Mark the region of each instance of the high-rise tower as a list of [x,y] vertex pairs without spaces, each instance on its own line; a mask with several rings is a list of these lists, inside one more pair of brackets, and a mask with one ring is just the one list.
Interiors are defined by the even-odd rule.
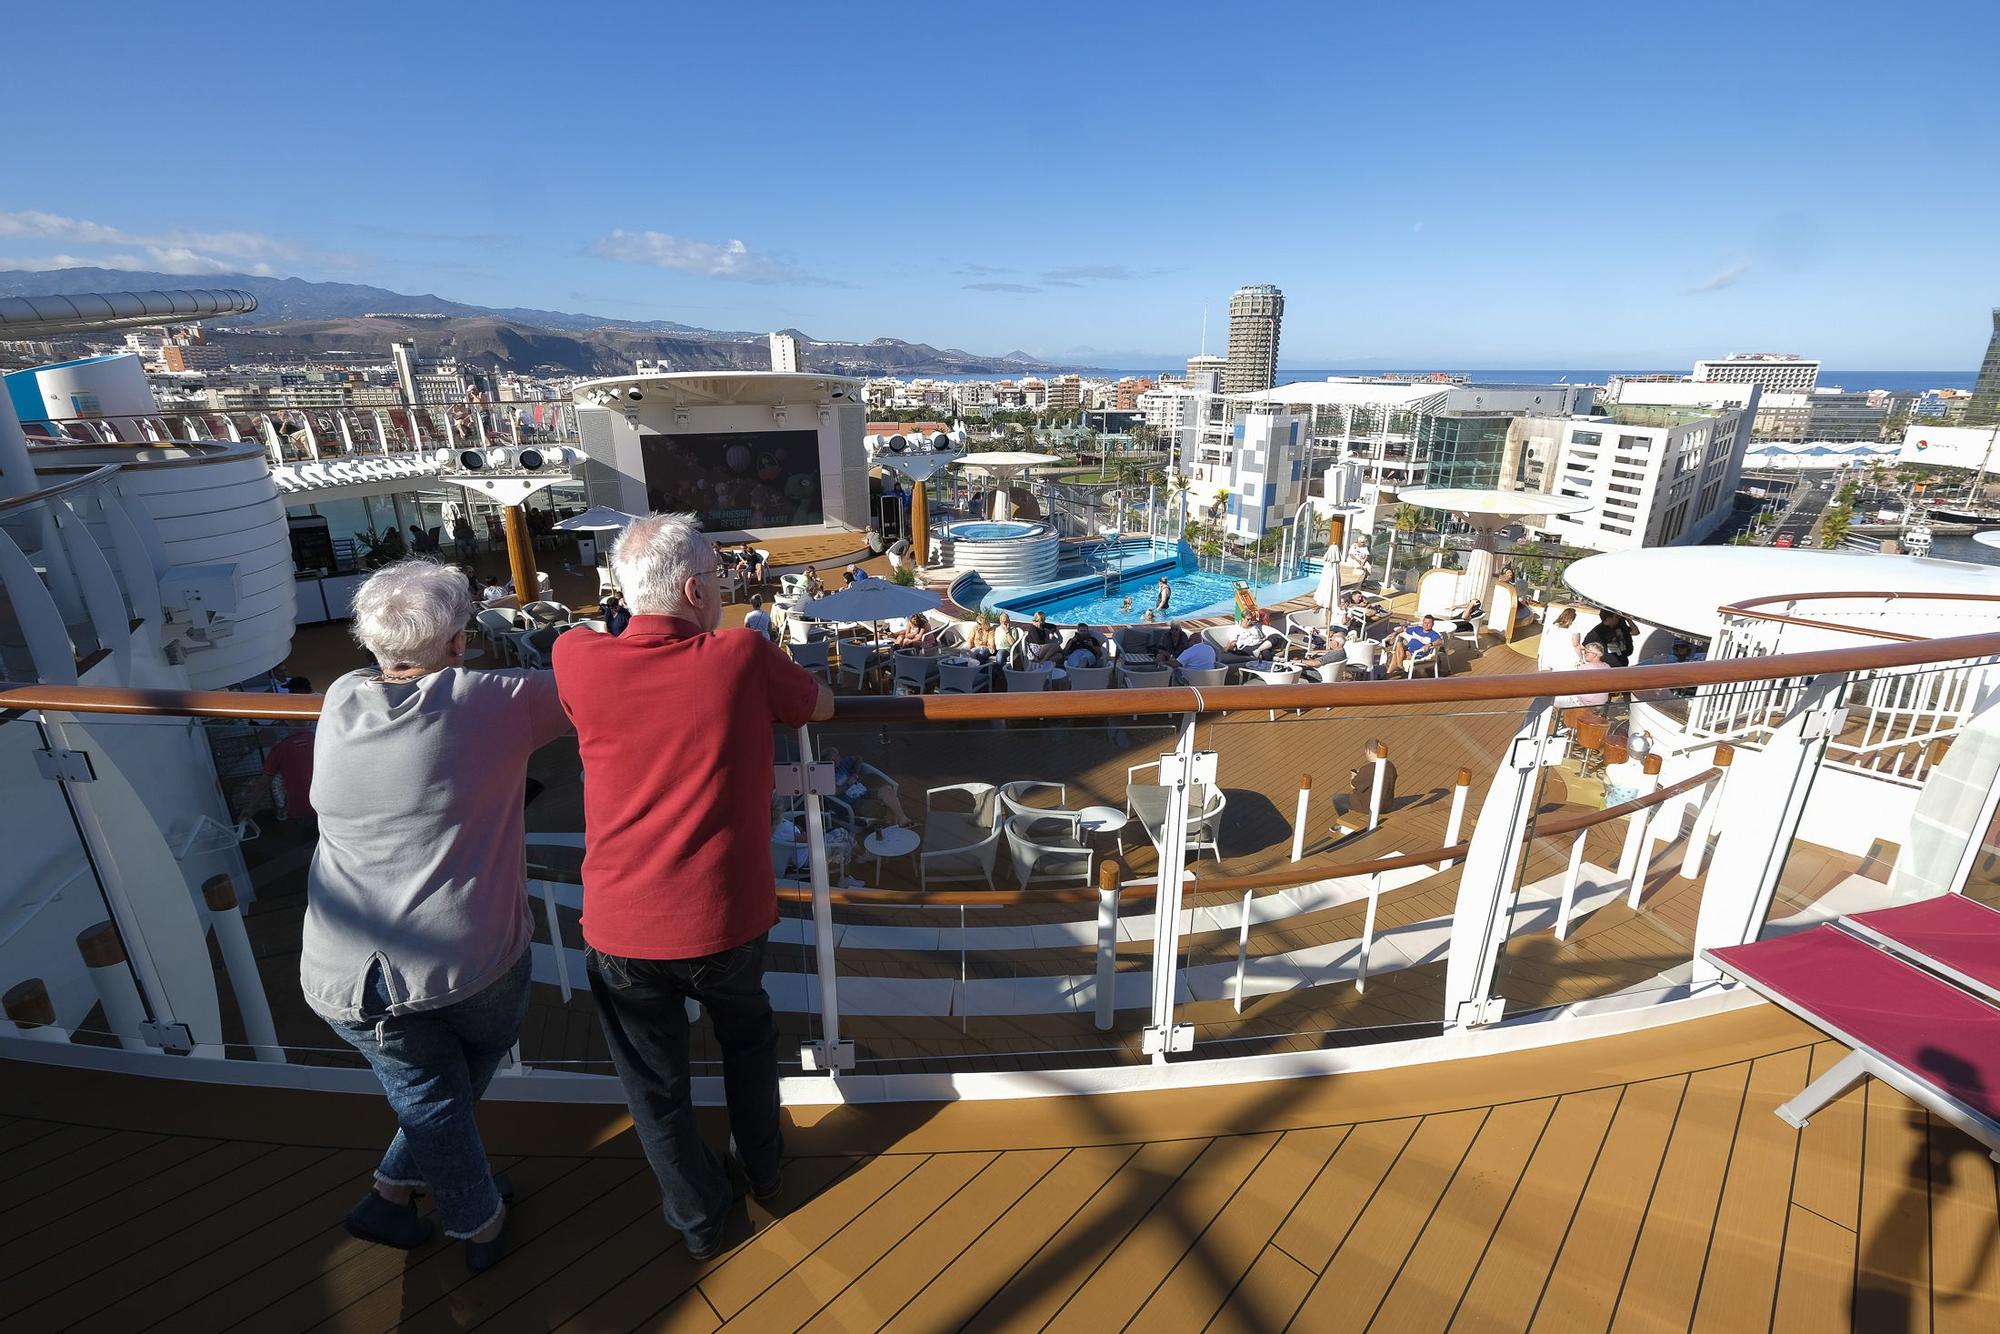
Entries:
[[1223,390],[1228,393],[1254,392],[1274,386],[1284,305],[1283,293],[1273,285],[1260,284],[1241,288],[1231,297],[1226,371],[1223,377]]
[[2000,307],[1993,310],[1994,331],[1990,339],[1981,368],[1976,379],[1972,398],[1967,407],[1965,421],[1966,425],[1989,425],[2000,424]]

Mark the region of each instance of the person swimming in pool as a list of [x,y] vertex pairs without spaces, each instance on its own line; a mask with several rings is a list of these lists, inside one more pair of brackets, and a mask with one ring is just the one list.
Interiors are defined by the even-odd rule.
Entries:
[[1157,586],[1158,594],[1154,610],[1159,613],[1164,613],[1169,609],[1172,593],[1172,588],[1167,578],[1163,575],[1159,580]]
[[1133,599],[1129,596],[1125,596],[1122,601],[1120,608],[1121,612],[1130,612],[1133,608]]

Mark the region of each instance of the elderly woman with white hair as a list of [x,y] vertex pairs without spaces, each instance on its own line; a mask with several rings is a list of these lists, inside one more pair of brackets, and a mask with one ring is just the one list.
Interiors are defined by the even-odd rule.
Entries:
[[571,730],[550,672],[464,670],[470,593],[461,573],[430,561],[408,560],[375,572],[354,597],[354,634],[378,665],[343,675],[326,692],[316,738],[312,796],[321,831],[309,873],[300,980],[308,1004],[366,1058],[382,1084],[400,1126],[375,1173],[375,1187],[347,1214],[346,1229],[360,1239],[406,1249],[421,1245],[434,1231],[411,1199],[418,1186],[430,1192],[446,1235],[467,1241],[466,1262],[476,1273],[501,1257],[505,1186],[494,1181],[473,1109],[518,1036],[528,1007],[530,919],[526,891],[523,806],[528,759],[538,747]]

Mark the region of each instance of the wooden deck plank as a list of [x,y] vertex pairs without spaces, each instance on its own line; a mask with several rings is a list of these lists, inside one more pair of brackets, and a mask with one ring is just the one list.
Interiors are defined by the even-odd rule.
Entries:
[[1049,1233],[1043,1246],[992,1296],[965,1327],[970,1330],[995,1330],[1044,1327],[1102,1262],[1172,1188],[1212,1142],[1206,1139],[1157,1141],[1142,1146],[1080,1209]]
[[1927,1114],[1898,1092],[1871,1078],[1863,1084],[1866,1105],[1853,1317],[1857,1330],[1889,1329],[1921,1334],[1930,1326],[1929,1152]]
[[[750,1329],[795,1328],[809,1321],[900,1242],[921,1230],[933,1215],[1000,1158],[992,1151],[932,1155],[815,1249],[810,1258],[796,1265],[747,1304],[730,1314],[729,1322]],[[878,1322],[868,1321],[864,1323],[843,1328],[874,1328]]]
[[1609,1326],[1626,1268],[1655,1186],[1688,1079],[1683,1076],[1629,1086],[1624,1093],[1548,1281],[1530,1328],[1554,1332]]
[[1420,1124],[1417,1118],[1361,1124],[1352,1128],[1272,1242],[1315,1274],[1323,1272]]
[[699,1280],[704,1295],[725,1320],[733,1317],[798,1266],[807,1263],[818,1249],[925,1163],[930,1155],[886,1155],[869,1160],[842,1177],[803,1210],[788,1215],[738,1249],[710,1264]]
[[1987,1334],[2000,1328],[2000,1214],[2000,1179],[1985,1147],[1933,1116],[1929,1125],[1931,1235],[1933,1248],[1931,1283],[1932,1312],[1938,1334]]
[[[1852,1232],[1858,1224],[1862,1149],[1864,1093],[1857,1087],[1818,1111],[1801,1133],[1792,1197],[1795,1203]],[[1822,1041],[1813,1048],[1809,1079],[1817,1079],[1848,1053],[1842,1044]]]
[[[481,1329],[528,1333],[556,1329],[568,1331],[634,1330],[653,1320],[672,1328],[709,1311],[710,1328],[720,1324],[706,1299],[692,1290],[706,1267],[688,1257],[680,1234],[665,1224],[655,1183],[647,1214],[602,1241],[587,1258],[572,1265],[559,1285],[547,1285]],[[752,1203],[749,1216],[760,1233],[772,1225],[772,1208],[781,1216],[806,1208],[825,1187],[851,1171],[857,1160],[830,1156],[787,1161],[781,1192],[769,1209]],[[563,1291],[550,1295],[550,1286]]]
[[1309,1330],[1365,1329],[1392,1286],[1490,1114],[1488,1108],[1426,1116],[1341,1245],[1296,1316],[1296,1322]]
[[[613,1181],[594,1196],[585,1189],[561,1202],[546,1190],[524,1204],[519,1216],[508,1219],[507,1230],[510,1246],[517,1250],[502,1265],[449,1288],[427,1306],[420,1304],[421,1284],[408,1284],[392,1327],[410,1333],[465,1330],[503,1312],[518,1320],[520,1303],[533,1303],[540,1292],[563,1290],[572,1280],[568,1271],[623,1226],[644,1226],[649,1213],[656,1212],[659,1200],[657,1181],[645,1163],[605,1162],[600,1179]],[[362,1311],[352,1308],[342,1314],[344,1322],[369,1323]],[[560,1208],[575,1204],[568,1214],[557,1216]],[[578,1172],[579,1183],[592,1173]]]
[[222,1176],[203,1181],[186,1192],[94,1238],[87,1245],[69,1248],[38,1263],[29,1276],[7,1282],[0,1304],[28,1296],[30,1302],[0,1314],[24,1328],[58,1328],[68,1326],[212,1251],[219,1242],[242,1235],[295,1200],[299,1175],[329,1161],[332,1152],[314,1147],[280,1146]]
[[[1135,1315],[1135,1325],[1146,1330],[1203,1329],[1242,1287],[1261,1257],[1272,1253],[1267,1244],[1347,1134],[1346,1126],[1287,1131]],[[1284,1317],[1288,1319],[1307,1288],[1303,1287]]]
[[[463,1263],[463,1244],[447,1241],[402,1265],[391,1281],[375,1283],[362,1290],[358,1265],[344,1265],[337,1275],[350,1280],[341,1290],[353,1298],[336,1309],[329,1324],[336,1330],[373,1334],[411,1324],[421,1328],[456,1328],[460,1293],[475,1280]],[[627,1159],[558,1160],[561,1170],[531,1190],[517,1178],[517,1202],[511,1207],[507,1233],[517,1263],[542,1240],[558,1238],[580,1214],[585,1217],[574,1226],[589,1227],[588,1209],[641,1168]],[[474,1295],[465,1308],[474,1319],[488,1310]]]
[[[276,1295],[267,1305],[243,1316],[232,1328],[258,1332],[295,1327],[310,1319],[327,1319],[335,1329],[343,1328],[338,1316],[351,1305],[388,1284],[400,1288],[407,1271],[447,1261],[465,1275],[459,1244],[444,1237],[441,1230],[422,1249],[408,1253],[355,1240],[344,1232],[337,1219],[326,1219],[326,1229],[305,1247],[299,1263],[289,1269],[296,1281],[291,1288]],[[514,1182],[517,1208],[525,1208],[535,1194],[573,1171],[580,1159],[566,1157],[518,1159],[504,1167]],[[367,1190],[366,1178],[355,1185]],[[424,1211],[435,1220],[434,1210]]]
[[1709,1244],[1740,1121],[1750,1065],[1741,1062],[1692,1074],[1630,1262],[1612,1329],[1687,1327],[1696,1303]]
[[[1774,1331],[1815,1331],[1857,1328],[1851,1318],[1856,1241],[1854,1232],[1795,1202],[1789,1206],[1777,1295],[1769,1328]],[[1725,1322],[1723,1329],[1736,1329],[1742,1326]]]
[[1475,1261],[1475,1271],[1448,1326],[1454,1331],[1519,1331],[1528,1325],[1579,1204],[1620,1101],[1620,1090],[1614,1086],[1560,1097],[1542,1136],[1494,1232]]
[[1276,1247],[1266,1245],[1227,1302],[1205,1327],[1209,1334],[1262,1334],[1287,1327],[1319,1276]]
[[1457,1308],[1557,1108],[1555,1100],[1549,1099],[1494,1107],[1374,1318],[1374,1326],[1387,1330],[1444,1329]]
[[940,1206],[924,1224],[900,1239],[836,1298],[813,1316],[805,1327],[810,1330],[879,1330],[908,1306],[935,1278],[1063,1160],[1062,1149],[1012,1151],[999,1155],[978,1177]]
[[1767,1323],[1774,1304],[1800,1133],[1775,1115],[1775,1108],[1802,1089],[1810,1066],[1810,1050],[1801,1048],[1756,1060],[1748,1082],[1720,1202],[1707,1239],[1707,1258],[1693,1324],[1696,1330],[1723,1330]]
[[905,1307],[888,1321],[886,1328],[908,1334],[945,1328],[958,1329],[975,1317],[990,1295],[995,1294],[1045,1246],[1052,1231],[1075,1217],[1131,1161],[1137,1147],[1123,1144],[1063,1149],[1061,1159],[1041,1180],[944,1267]]
[[45,1170],[66,1172],[48,1192],[53,1198],[35,1198],[31,1206],[27,1196],[17,1196],[15,1183],[9,1182],[9,1206],[0,1215],[0,1247],[7,1247],[87,1210],[101,1227],[106,1203],[130,1193],[182,1161],[213,1151],[222,1141],[183,1139],[152,1135],[150,1144],[123,1157],[104,1161],[95,1166],[59,1162]]
[[1047,1325],[1050,1330],[1091,1331],[1124,1326],[1132,1319],[1176,1266],[1196,1248],[1203,1235],[1280,1140],[1278,1132],[1217,1137],[1104,1260]]

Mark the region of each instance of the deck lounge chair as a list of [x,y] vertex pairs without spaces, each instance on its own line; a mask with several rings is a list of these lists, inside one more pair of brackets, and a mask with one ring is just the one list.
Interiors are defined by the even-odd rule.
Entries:
[[[1776,1111],[1788,1124],[1801,1127],[1817,1112],[1868,1075],[1880,1079],[1982,1143],[2000,1161],[2000,1009],[1941,971],[1925,950],[1939,949],[1950,957],[1951,972],[1979,980],[1982,989],[2000,988],[2000,929],[1988,920],[2000,914],[1957,895],[1935,900],[1872,913],[1769,940],[1704,951],[1702,957],[1805,1022],[1848,1045],[1851,1053]],[[1948,924],[1976,921],[1981,929],[1968,931]]]

